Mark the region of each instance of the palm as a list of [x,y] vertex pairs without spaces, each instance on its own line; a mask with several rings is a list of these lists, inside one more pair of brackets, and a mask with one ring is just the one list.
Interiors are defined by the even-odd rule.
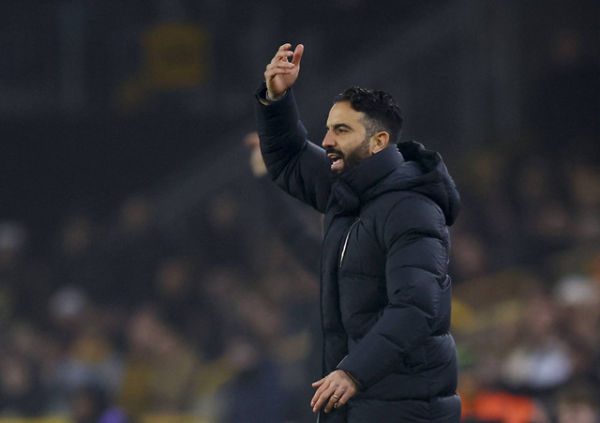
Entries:
[[271,81],[272,91],[278,93],[286,91],[290,87],[294,84],[298,76],[299,72],[299,65],[291,73],[287,74],[283,74],[275,75]]

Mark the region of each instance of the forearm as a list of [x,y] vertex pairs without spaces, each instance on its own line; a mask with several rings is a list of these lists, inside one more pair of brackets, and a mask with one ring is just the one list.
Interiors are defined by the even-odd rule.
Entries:
[[300,121],[292,90],[288,89],[281,99],[271,102],[265,99],[266,88],[263,84],[256,93],[257,100],[256,105],[257,123],[261,152],[266,166],[271,177],[280,187],[293,196],[322,212],[326,207],[330,186],[328,162],[324,150],[308,141],[306,130]]
[[351,374],[363,388],[368,388],[392,372],[400,369],[403,364],[403,358],[413,349],[423,343],[431,333],[427,316],[420,310],[413,306],[388,306],[379,320],[343,360],[338,364],[337,368]]
[[272,102],[266,98],[266,87],[263,83],[255,95],[257,100],[256,105],[257,131],[259,135],[261,152],[266,165],[272,178],[276,178],[290,159],[299,153],[306,142],[306,132],[299,121],[299,115],[292,90],[288,89],[283,97]]

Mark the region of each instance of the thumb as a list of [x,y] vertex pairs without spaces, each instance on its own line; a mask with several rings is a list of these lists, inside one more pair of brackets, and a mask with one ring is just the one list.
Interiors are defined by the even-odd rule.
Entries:
[[295,65],[299,65],[304,51],[304,47],[303,44],[298,44],[295,49],[293,55],[292,63]]

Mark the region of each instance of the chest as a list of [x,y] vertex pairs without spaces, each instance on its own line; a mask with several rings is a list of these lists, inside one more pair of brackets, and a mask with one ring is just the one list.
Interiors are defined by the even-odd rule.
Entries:
[[337,217],[333,219],[324,239],[322,268],[325,272],[339,276],[350,274],[381,277],[385,274],[385,261],[386,253],[384,247],[379,239],[380,226],[383,222],[378,222],[377,217],[370,214],[365,213],[360,215]]

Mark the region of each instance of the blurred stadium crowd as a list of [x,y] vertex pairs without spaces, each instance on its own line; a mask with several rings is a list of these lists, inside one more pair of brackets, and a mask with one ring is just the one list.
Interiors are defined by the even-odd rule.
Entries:
[[[192,414],[202,421],[244,422],[309,421],[310,381],[318,377],[319,343],[317,264],[319,219],[292,203],[261,177],[252,182],[254,189],[229,188],[216,194],[183,225],[188,229],[172,233],[155,225],[153,204],[142,195],[131,195],[107,221],[98,222],[81,210],[66,217],[48,248],[38,255],[29,254],[28,228],[14,221],[0,224],[1,329],[0,409],[3,415],[73,414],[78,421],[87,422],[95,407],[116,407],[136,421],[149,414]],[[541,147],[520,141],[510,148],[482,150],[449,165],[460,170],[457,180],[466,207],[453,232],[452,273],[456,282],[453,323],[461,364],[460,389],[466,422],[597,422],[600,373],[600,172],[594,158],[580,149],[548,149],[546,158],[534,153]],[[593,147],[592,134],[577,130],[581,147]],[[113,409],[114,418],[127,419]]]
[[251,412],[253,421],[281,421],[290,404],[305,404],[304,400],[288,397],[299,390],[306,391],[311,376],[306,363],[317,330],[310,327],[317,292],[316,281],[300,268],[275,240],[251,233],[240,218],[243,208],[234,192],[221,194],[211,201],[188,238],[170,239],[153,225],[152,206],[141,196],[132,197],[123,204],[114,223],[98,224],[83,212],[67,217],[50,249],[39,257],[28,256],[26,228],[6,222],[1,225],[2,259],[2,338],[0,384],[0,410],[7,415],[63,414],[76,407],[79,399],[117,404],[137,421],[141,413],[196,413],[212,422],[224,412],[223,403],[232,415],[221,421],[248,421],[241,417]]
[[[0,421],[50,415],[57,423],[294,422],[314,421],[308,405],[312,394],[310,383],[320,376],[320,342],[318,270],[320,217],[280,193],[257,169],[255,152],[253,164],[234,163],[245,170],[190,210],[174,225],[165,225],[158,216],[168,207],[144,191],[130,191],[120,203],[101,216],[80,203],[61,213],[60,222],[41,246],[38,226],[13,218],[0,221]],[[599,61],[583,52],[573,32],[557,37],[554,60],[541,67],[525,100],[522,136],[496,140],[453,154],[452,147],[439,144],[463,198],[463,211],[452,231],[451,274],[454,280],[453,333],[457,341],[464,422],[477,423],[599,423],[600,417],[600,172],[598,151],[600,115]]]

